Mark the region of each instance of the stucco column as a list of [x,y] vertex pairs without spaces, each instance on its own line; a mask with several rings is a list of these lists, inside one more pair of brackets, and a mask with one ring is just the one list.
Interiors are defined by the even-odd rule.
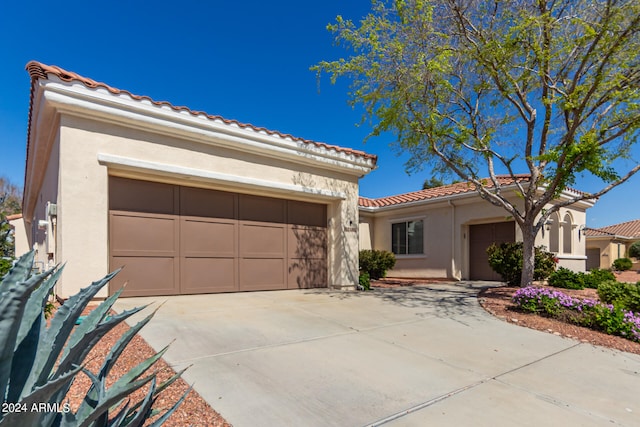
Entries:
[[[66,298],[78,292],[82,288],[108,274],[108,173],[107,168],[98,164],[95,146],[77,129],[63,126],[61,131],[60,146],[61,163],[59,177],[58,214],[58,235],[60,251],[57,261],[66,264],[58,290],[62,297]],[[108,290],[105,286],[96,297],[104,297],[108,296]]]

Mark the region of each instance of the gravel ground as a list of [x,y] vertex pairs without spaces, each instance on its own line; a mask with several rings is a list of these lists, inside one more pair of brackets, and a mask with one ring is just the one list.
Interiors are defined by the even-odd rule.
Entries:
[[[221,427],[232,426],[192,389],[184,401],[165,423],[164,426],[173,427],[193,426],[198,427]],[[154,354],[153,350],[140,336],[136,335],[119,358],[109,375],[107,383],[109,387],[119,378],[133,367]],[[127,324],[121,323],[98,343],[87,357],[87,369],[94,373],[98,371],[105,357],[120,337],[128,328]],[[189,389],[189,385],[182,379],[179,379],[160,394],[154,406],[159,409],[168,409]],[[81,403],[91,382],[85,374],[79,374],[67,396],[74,412]],[[158,372],[158,383],[171,377],[174,373],[173,369],[161,358],[151,369]],[[132,395],[131,402],[134,403],[143,399],[148,388],[146,387]]]

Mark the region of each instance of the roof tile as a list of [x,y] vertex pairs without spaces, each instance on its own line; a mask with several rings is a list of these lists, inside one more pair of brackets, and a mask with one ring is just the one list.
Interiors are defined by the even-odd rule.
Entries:
[[[102,88],[115,95],[124,95],[128,96],[132,99],[153,104],[162,107],[167,107],[177,112],[184,113],[188,113],[194,116],[202,116],[214,121],[219,121],[229,125],[234,125],[240,128],[253,130],[253,131],[294,141],[313,145],[317,147],[371,160],[375,166],[377,160],[377,156],[363,151],[337,146],[305,139],[288,134],[244,123],[234,120],[226,119],[217,115],[211,115],[201,111],[195,111],[183,106],[175,106],[168,102],[164,101],[156,101],[147,96],[136,95],[128,91],[115,88],[104,83],[95,81],[73,72],[68,71],[54,65],[48,65],[35,61],[31,61],[26,65],[26,69],[30,75],[32,83],[31,88],[31,101],[33,101],[34,82],[39,79],[47,80],[50,74],[55,76],[61,80],[67,82],[77,81],[83,84],[87,87],[97,89]],[[29,116],[29,124],[31,121],[31,110]]]
[[606,236],[619,236],[633,239],[636,238],[640,238],[640,219],[598,228],[585,228],[585,234],[587,237]]
[[[384,207],[419,201],[434,199],[459,194],[470,193],[476,191],[475,187],[471,184],[467,182],[461,182],[417,191],[403,194],[374,199],[362,197],[359,197],[359,206],[373,208],[380,207]],[[524,182],[529,180],[529,174],[518,174],[513,176],[507,175],[500,175],[496,176],[499,186],[514,184],[514,182]],[[489,183],[487,187],[493,187],[493,183]]]

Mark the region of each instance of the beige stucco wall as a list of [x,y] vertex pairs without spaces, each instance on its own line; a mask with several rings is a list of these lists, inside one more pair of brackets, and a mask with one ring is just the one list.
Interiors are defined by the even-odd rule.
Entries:
[[[59,219],[50,217],[47,212],[47,203],[58,203],[59,189],[59,177],[60,173],[59,162],[60,135],[57,128],[50,133],[51,147],[48,153],[49,162],[43,166],[44,172],[38,186],[34,189],[36,200],[32,212],[24,212],[25,229],[30,248],[35,250],[34,267],[39,271],[43,271],[56,265],[58,259],[56,255],[60,255],[60,242],[57,238],[59,228],[57,223]],[[61,286],[57,285],[56,290]],[[41,226],[42,221],[45,225]]]
[[[360,242],[364,249],[369,241],[372,248],[391,251],[391,224],[395,222],[418,219],[424,219],[424,255],[398,255],[396,265],[387,275],[394,277],[467,279],[469,275],[469,226],[476,224],[512,221],[505,210],[489,203],[472,194],[443,201],[419,204],[411,206],[404,205],[393,209],[383,209],[373,212],[365,212],[361,213],[360,228],[361,233]],[[571,235],[572,243],[572,253],[558,253],[559,265],[578,271],[584,271],[586,266],[585,245],[585,238],[577,234],[580,226],[585,224],[586,216],[584,210],[567,208],[560,208],[562,218],[569,211],[572,217]],[[549,233],[539,233],[536,239],[536,246],[543,245],[549,248]],[[516,240],[522,240],[521,230],[515,225]]]
[[13,234],[15,253],[15,257],[18,258],[28,252],[30,248],[26,231],[25,223],[22,217],[21,217],[8,221],[13,228]]
[[[60,168],[56,185],[54,166],[48,176],[43,202],[54,200],[58,203],[56,261],[67,263],[59,292],[64,298],[108,273],[108,178],[110,174],[134,178],[292,199],[320,202],[328,205],[329,249],[329,285],[333,287],[353,287],[357,283],[358,229],[358,213],[357,209],[358,177],[284,160],[218,147],[213,140],[208,144],[95,121],[64,114],[60,119],[59,158]],[[191,170],[211,171],[241,178],[237,181],[191,177],[175,172],[175,167]],[[106,164],[98,160],[101,155],[137,160],[142,162],[140,167],[128,165]],[[58,163],[52,155],[49,165]],[[107,296],[105,290],[97,296]],[[318,189],[325,190],[324,194],[318,194]]]
[[586,248],[598,248],[600,253],[600,268],[605,269],[609,269],[612,267],[615,260],[626,256],[627,245],[623,242],[617,241],[610,238],[590,238],[586,244]]

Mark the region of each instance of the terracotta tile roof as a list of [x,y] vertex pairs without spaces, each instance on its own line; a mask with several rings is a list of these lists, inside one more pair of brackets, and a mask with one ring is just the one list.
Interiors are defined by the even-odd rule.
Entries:
[[[372,208],[399,205],[405,203],[414,202],[433,199],[460,194],[475,192],[475,187],[466,181],[461,183],[456,183],[403,194],[374,199],[363,197],[359,197],[359,206]],[[496,177],[498,182],[501,186],[513,184],[516,182],[525,182],[529,180],[529,174],[520,174],[513,177],[509,175],[500,175]],[[493,187],[492,183],[489,187]]]
[[639,219],[599,228],[585,228],[585,235],[588,237],[617,236],[632,239],[640,239],[640,219]]
[[10,221],[18,219],[21,219],[23,217],[21,213],[17,214],[8,215],[7,214],[6,219]]
[[[283,133],[224,118],[217,115],[211,115],[201,111],[195,111],[183,106],[175,106],[168,102],[164,101],[156,101],[147,96],[135,95],[128,91],[114,88],[104,83],[98,82],[63,69],[57,66],[44,64],[36,61],[31,61],[26,65],[26,69],[31,77],[31,102],[33,102],[34,83],[39,79],[48,79],[50,74],[55,76],[61,80],[67,82],[77,81],[89,88],[103,88],[115,95],[126,95],[135,100],[142,101],[147,101],[155,105],[169,107],[177,112],[187,112],[194,116],[202,116],[214,121],[219,121],[230,125],[234,125],[244,129],[248,129],[258,132],[265,133],[269,135],[313,145],[325,149],[369,159],[375,164],[377,160],[377,156],[361,151],[309,140]],[[29,130],[31,119],[31,110],[29,116]]]

